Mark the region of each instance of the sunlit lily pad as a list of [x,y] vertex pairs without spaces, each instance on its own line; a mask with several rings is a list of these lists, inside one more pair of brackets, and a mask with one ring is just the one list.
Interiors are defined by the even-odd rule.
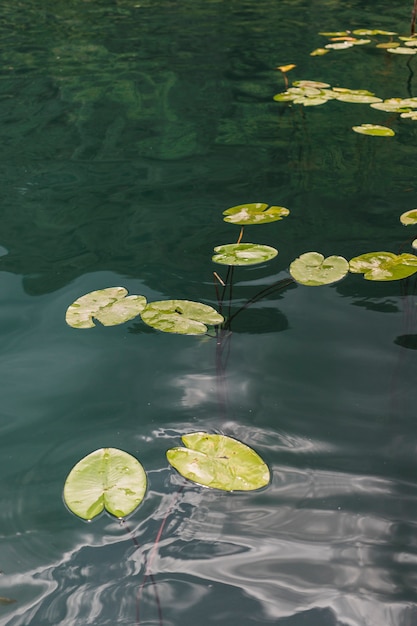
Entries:
[[139,461],[126,452],[113,448],[102,448],[91,453],[78,462],[71,470],[66,480],[64,488],[64,500],[69,509],[76,515],[85,520],[91,520],[104,510],[118,518],[125,517],[135,510],[142,501],[146,492],[147,480],[145,472]]
[[373,36],[378,35],[393,36],[397,34],[397,33],[389,31],[387,31],[376,29],[354,29],[353,34],[360,36]]
[[411,107],[417,107],[417,101],[415,102],[411,98],[406,99],[400,98],[390,98],[380,102],[370,104],[372,109],[373,108],[387,112],[391,112],[400,113],[409,111]]
[[338,37],[348,35],[346,36],[350,35],[350,31],[335,31],[333,32],[319,32],[320,35],[328,37]]
[[407,111],[409,112],[405,112],[401,113],[401,118],[407,118],[413,120],[417,120],[417,111]]
[[152,302],[148,304],[141,314],[142,320],[148,325],[160,331],[188,335],[196,335],[205,334],[208,330],[207,325],[216,325],[221,324],[224,320],[223,316],[216,311],[213,307],[202,303],[185,300],[166,300]]
[[409,225],[413,225],[417,224],[417,209],[412,209],[401,214],[400,219],[400,220],[402,224],[407,226]]
[[232,207],[223,212],[225,216],[224,221],[229,223],[241,225],[257,224],[268,223],[280,220],[289,214],[289,210],[287,208],[279,206],[268,206],[268,204],[260,203],[251,203]]
[[366,90],[354,90],[343,88],[337,88],[337,87],[332,90],[335,92],[335,98],[338,100],[351,103],[360,103],[369,104],[383,101],[380,98],[375,96],[373,93]]
[[315,48],[310,54],[310,56],[323,56],[329,53],[330,51],[330,50],[323,48]]
[[292,83],[294,87],[305,88],[311,88],[318,89],[329,88],[330,84],[322,82],[309,80],[298,80],[300,81],[295,81]]
[[66,320],[67,324],[75,328],[91,328],[95,326],[93,319],[97,320],[105,326],[111,326],[121,324],[139,315],[146,305],[146,297],[139,295],[135,295],[127,296],[128,292],[124,287],[112,287],[91,292],[79,298],[72,304],[68,308],[66,312]]
[[386,42],[380,43],[376,45],[376,48],[386,49],[390,49],[401,46],[399,42],[395,42],[389,41],[391,42]]
[[404,253],[399,255],[389,252],[373,252],[361,255],[350,260],[349,264],[349,268],[352,273],[363,273],[366,280],[381,281],[389,281],[402,279],[412,275],[417,271],[417,256],[412,254]]
[[235,439],[222,435],[195,432],[181,437],[185,447],[176,447],[167,451],[167,458],[170,464],[184,477],[200,485],[226,491],[245,491],[256,490],[266,486],[270,481],[270,473],[268,467],[259,455],[250,447]]
[[363,124],[359,126],[353,126],[352,128],[356,133],[374,136],[394,136],[395,132],[391,128],[379,125],[369,124]]
[[251,265],[265,262],[274,258],[279,252],[274,248],[266,245],[249,243],[240,243],[238,244],[227,244],[215,247],[214,250],[215,254],[212,258],[213,261],[220,264],[232,266],[238,266]]
[[330,256],[326,258],[321,254],[317,252],[308,252],[303,254],[292,262],[289,269],[291,275],[295,281],[301,284],[309,286],[316,286],[327,285],[341,280],[348,273],[349,265],[346,259],[340,256]]
[[406,47],[398,46],[400,47],[391,47],[386,50],[390,53],[402,55],[413,55],[417,53],[417,49]]
[[349,41],[343,41],[345,42],[330,43],[325,45],[325,48],[328,49],[339,50],[346,49],[352,47],[353,47],[353,43]]
[[417,249],[417,239],[414,239],[412,243],[413,244],[411,244],[414,249]]

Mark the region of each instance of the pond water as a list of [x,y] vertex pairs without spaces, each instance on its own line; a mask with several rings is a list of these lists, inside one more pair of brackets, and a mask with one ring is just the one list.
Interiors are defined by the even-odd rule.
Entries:
[[[270,225],[248,227],[244,239],[278,247],[279,255],[270,263],[235,270],[232,311],[273,282],[287,277],[290,262],[306,250],[351,257],[370,251],[410,252],[414,231],[399,224],[400,213],[417,207],[416,158],[417,123],[363,105],[334,102],[309,108],[272,101],[286,86],[277,65],[295,63],[288,80],[321,80],[340,87],[371,90],[381,98],[417,96],[416,59],[365,45],[311,57],[310,52],[328,42],[319,32],[372,27],[409,35],[412,2],[319,0],[43,0],[3,0],[1,21],[0,165],[2,178],[0,273],[1,398],[0,625],[150,625],[411,626],[417,623],[417,448],[416,405],[417,331],[414,281],[372,283],[353,273],[336,285],[313,288],[293,285],[269,294],[235,318],[223,378],[226,406],[218,404],[215,340],[160,333],[135,320],[116,327],[75,330],[65,324],[65,310],[78,297],[94,289],[120,285],[151,300],[182,298],[217,306],[212,271],[225,272],[211,261],[213,246],[236,241],[240,229],[223,221],[223,210],[249,201],[288,206],[291,216]],[[107,515],[86,524],[67,511],[61,497],[68,470],[85,455],[102,446],[121,448],[140,459],[149,474],[147,497],[125,526]],[[194,429],[235,436],[256,449],[271,468],[272,483],[260,492],[229,494],[188,485],[169,467],[164,453]],[[387,124],[397,132],[391,139],[356,135],[350,127],[363,123]],[[155,578],[143,584],[147,566]]]

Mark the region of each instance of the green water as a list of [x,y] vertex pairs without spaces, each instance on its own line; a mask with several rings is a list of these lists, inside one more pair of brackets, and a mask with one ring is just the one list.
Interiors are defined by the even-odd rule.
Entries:
[[[237,204],[260,201],[289,207],[291,215],[281,222],[249,229],[246,239],[278,247],[279,255],[272,263],[235,271],[234,310],[274,281],[287,277],[290,261],[309,249],[351,257],[371,250],[410,251],[407,240],[415,234],[401,226],[398,215],[417,206],[416,163],[417,124],[364,106],[335,102],[303,109],[273,102],[272,96],[285,88],[276,65],[296,63],[290,79],[324,80],[335,86],[373,90],[380,98],[417,96],[416,61],[364,46],[315,58],[308,54],[325,42],[318,31],[372,27],[408,34],[412,3],[350,1],[264,0],[97,0],[3,0],[1,13],[0,112],[1,229],[0,246],[1,432],[0,596],[16,602],[0,605],[1,626],[162,625],[413,626],[417,619],[416,565],[417,555],[416,303],[414,283],[370,283],[353,274],[335,286],[312,288],[291,286],[265,298],[236,318],[225,371],[226,411],[217,402],[216,351],[213,339],[160,334],[135,320],[119,327],[77,331],[65,325],[65,310],[80,294],[119,284],[150,299],[187,298],[217,306],[211,258],[213,246],[236,241],[238,228],[222,222],[222,211]],[[82,456],[101,446],[119,447],[140,458],[149,475],[149,489],[143,505],[128,520],[131,533],[106,515],[88,525],[67,512],[61,498],[66,474]],[[180,443],[180,434],[202,429],[234,436],[254,447],[271,466],[272,485],[254,494],[223,494],[183,484],[165,460],[165,450]],[[350,127],[366,122],[388,124],[397,132],[393,139],[357,136]],[[150,556],[157,592],[149,580],[138,596]],[[165,516],[168,520],[156,550],[155,539]]]

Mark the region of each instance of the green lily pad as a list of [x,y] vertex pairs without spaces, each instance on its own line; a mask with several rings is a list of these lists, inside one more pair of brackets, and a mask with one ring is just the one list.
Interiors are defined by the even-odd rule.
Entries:
[[66,480],[64,488],[64,500],[69,509],[80,518],[90,521],[104,510],[118,518],[128,516],[142,501],[146,492],[147,480],[145,472],[139,461],[126,452],[113,448],[102,448],[91,453],[79,461],[71,470]]
[[289,210],[287,208],[279,206],[270,206],[268,209],[268,204],[260,203],[251,203],[253,204],[238,205],[230,208],[223,212],[225,222],[241,225],[269,223],[280,220],[289,214]]
[[373,36],[378,35],[393,36],[397,34],[397,33],[389,31],[387,31],[376,29],[354,29],[353,34],[360,36]]
[[274,258],[279,252],[274,248],[266,245],[249,243],[240,243],[238,244],[227,244],[215,247],[214,250],[215,254],[212,258],[213,261],[220,264],[232,266],[238,266],[251,265],[265,262]]
[[335,96],[337,100],[350,103],[358,103],[369,104],[373,103],[382,102],[382,99],[375,96],[370,92],[361,92],[361,90],[353,91],[355,90],[344,90],[339,93],[337,88],[335,88],[336,96]]
[[187,447],[178,447],[168,450],[166,454],[169,462],[182,476],[200,485],[227,491],[246,491],[259,489],[267,485],[270,481],[270,473],[268,467],[259,455],[250,447],[235,439],[222,435],[197,432],[182,436],[182,442]]
[[142,320],[148,325],[160,331],[188,335],[194,335],[205,334],[208,330],[207,325],[216,325],[221,324],[224,320],[223,316],[210,306],[197,302],[185,300],[167,300],[152,302],[147,305],[141,314]]
[[310,54],[310,56],[324,56],[324,55],[329,53],[331,51],[324,48],[315,48]]
[[411,225],[417,224],[417,209],[412,209],[401,214],[400,219],[401,223],[406,226]]
[[329,88],[330,84],[318,81],[304,80],[298,80],[300,81],[295,81],[292,83],[294,87],[303,88],[311,88],[318,89]]
[[391,128],[380,125],[368,124],[363,124],[359,126],[353,126],[352,128],[356,133],[374,136],[394,136],[395,132]]
[[352,47],[353,47],[354,44],[350,41],[345,41],[343,42],[339,42],[326,44],[325,47],[327,49],[339,50],[346,49]]
[[127,296],[128,292],[124,287],[112,287],[91,292],[79,298],[72,304],[68,308],[66,312],[66,321],[69,326],[76,328],[91,328],[95,326],[93,318],[97,320],[105,326],[111,326],[121,324],[139,315],[146,305],[146,297],[139,295],[135,295]]
[[417,106],[417,102],[415,103],[410,99],[394,98],[390,98],[381,102],[371,103],[371,108],[373,108],[387,112],[391,112],[400,113],[409,111],[411,107]]
[[326,258],[321,254],[317,252],[308,252],[301,255],[291,263],[289,270],[291,275],[295,281],[301,284],[309,286],[316,286],[327,285],[341,280],[349,272],[349,265],[346,259],[340,256],[330,256]]
[[347,30],[343,31],[325,32],[319,32],[319,36],[320,35],[328,37],[339,37],[348,36],[350,35],[350,31],[345,31]]
[[409,47],[405,47],[399,46],[397,47],[392,47],[387,49],[388,52],[393,54],[408,55],[413,55],[417,53],[416,49]]
[[407,118],[413,120],[417,120],[417,111],[410,111],[406,112],[402,112],[401,114],[401,118]]
[[402,279],[412,275],[417,271],[417,256],[412,254],[404,253],[399,255],[389,252],[373,252],[358,256],[350,260],[349,265],[350,272],[355,273],[363,273],[366,280],[381,281],[389,281]]

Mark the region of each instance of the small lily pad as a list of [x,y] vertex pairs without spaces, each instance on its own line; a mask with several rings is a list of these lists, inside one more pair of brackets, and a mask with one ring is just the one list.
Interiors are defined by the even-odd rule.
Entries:
[[413,55],[417,53],[417,49],[406,47],[399,46],[397,47],[392,47],[387,49],[388,52],[393,54],[406,55]]
[[340,256],[330,256],[326,258],[320,253],[316,252],[308,252],[301,255],[291,263],[289,270],[291,275],[296,282],[308,286],[318,286],[331,284],[339,281],[346,276],[349,270],[349,265],[346,259]]
[[345,90],[339,93],[337,92],[337,88],[335,88],[336,96],[335,96],[337,100],[350,103],[357,103],[368,104],[380,102],[382,101],[382,99],[373,95],[372,93],[368,92],[363,93],[359,90],[356,91],[352,90]]
[[350,35],[350,31],[336,31],[332,32],[319,32],[320,35],[328,37],[333,37],[348,36]]
[[311,88],[318,89],[329,88],[330,84],[324,82],[308,80],[298,80],[300,81],[295,81],[292,83],[294,87],[305,88]]
[[257,264],[265,262],[274,258],[279,253],[276,249],[270,246],[260,244],[246,243],[241,243],[237,244],[227,244],[215,247],[214,249],[215,255],[213,255],[212,260],[216,263],[232,266],[240,266]]
[[371,108],[373,108],[387,112],[391,112],[400,113],[409,111],[411,107],[416,106],[417,108],[417,103],[412,102],[411,99],[394,98],[390,98],[381,102],[371,103]]
[[395,132],[391,128],[380,125],[368,124],[363,124],[359,126],[353,126],[352,128],[356,133],[374,136],[394,136]]
[[329,53],[331,51],[324,48],[315,48],[310,54],[310,56],[324,56],[324,55]]
[[146,492],[147,480],[145,472],[138,460],[124,451],[113,448],[102,448],[91,453],[79,461],[71,470],[66,480],[64,488],[64,500],[69,509],[80,518],[87,520],[91,520],[105,510],[112,515],[119,518],[129,515],[142,501]]
[[182,436],[182,441],[185,447],[176,447],[168,450],[166,454],[169,462],[182,476],[200,485],[226,491],[245,491],[256,490],[266,486],[270,481],[270,473],[267,465],[262,459],[252,448],[233,438],[222,435],[198,432]]
[[354,29],[353,34],[360,36],[373,36],[378,35],[393,36],[397,34],[397,33],[389,31],[387,31],[376,29]]
[[268,204],[260,203],[251,203],[232,207],[223,212],[225,216],[224,221],[229,223],[241,225],[257,224],[268,223],[280,220],[289,214],[289,210],[287,208],[279,206],[268,206]]
[[128,292],[124,287],[113,287],[91,292],[82,296],[69,306],[66,312],[66,321],[69,326],[76,328],[91,328],[95,326],[93,318],[99,321],[105,326],[111,326],[121,324],[139,315],[146,305],[146,297],[139,295],[135,295],[127,296]]
[[188,335],[196,335],[205,334],[208,330],[207,325],[216,325],[221,324],[224,320],[223,316],[216,311],[213,307],[202,303],[185,300],[166,300],[152,302],[148,304],[141,314],[142,320],[148,325],[160,331]]
[[417,224],[417,209],[412,209],[401,214],[400,219],[401,223],[406,226],[411,225]]
[[407,118],[413,120],[417,120],[417,111],[410,111],[406,112],[402,112],[400,117],[403,118]]
[[328,49],[339,50],[346,49],[352,47],[353,47],[353,43],[349,41],[342,41],[344,42],[330,43],[325,45],[325,48]]
[[363,273],[366,280],[381,281],[389,281],[402,279],[412,275],[417,271],[417,256],[412,254],[404,253],[399,255],[389,252],[373,252],[358,256],[350,260],[349,265],[350,272],[355,273]]

